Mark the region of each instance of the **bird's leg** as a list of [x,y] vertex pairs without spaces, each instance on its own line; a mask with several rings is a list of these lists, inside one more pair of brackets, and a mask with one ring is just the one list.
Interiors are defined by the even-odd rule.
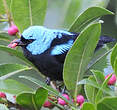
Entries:
[[46,80],[46,84],[49,85],[54,89],[58,91],[60,90],[58,89],[55,81],[51,81],[49,77],[47,77]]
[[50,85],[51,80],[50,79],[48,76],[46,79],[46,84],[49,85]]
[[60,92],[60,90],[58,89],[55,81],[50,81],[50,86],[51,84],[52,88]]

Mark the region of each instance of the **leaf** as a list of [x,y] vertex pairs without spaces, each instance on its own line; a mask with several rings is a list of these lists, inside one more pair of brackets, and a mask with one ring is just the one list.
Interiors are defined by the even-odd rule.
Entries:
[[11,10],[12,12],[13,19],[15,23],[18,27],[21,33],[22,32],[24,32],[22,31],[31,25],[43,25],[44,20],[46,12],[47,4],[47,0],[42,0],[44,1],[40,0],[12,0]]
[[75,98],[77,95],[77,93],[79,89],[78,90],[77,82],[79,82],[82,78],[89,62],[93,54],[97,44],[100,36],[101,27],[102,26],[98,23],[91,25],[82,32],[81,33],[79,36],[76,40],[72,47],[68,53],[66,57],[64,65],[64,69],[63,72],[64,70],[63,76],[64,82],[67,88],[72,94]]
[[81,110],[96,110],[95,105],[91,103],[87,102],[86,101],[83,105]]
[[0,104],[0,110],[9,110],[6,106],[5,104]]
[[30,108],[34,110],[40,110],[42,106],[46,100],[48,96],[48,91],[46,89],[40,88],[38,89],[37,90],[34,94],[32,93],[23,93],[18,95],[16,99],[17,103],[25,107]]
[[103,84],[101,86],[96,95],[95,102],[97,103],[102,97],[103,99],[103,89],[106,87],[109,80],[112,76],[112,74],[105,80],[104,80]]
[[[95,81],[90,80],[86,79],[84,79],[77,83],[79,85],[85,84],[84,85],[86,84],[94,87],[98,89],[100,89],[101,85],[97,84],[97,82]],[[102,88],[101,90],[105,93],[111,96],[115,96],[116,95],[115,92],[114,92],[109,88]]]
[[113,48],[111,55],[111,64],[113,69],[115,70],[114,64],[117,57],[117,43]]
[[93,73],[97,83],[100,84],[102,84],[105,79],[105,77],[103,73],[97,70],[91,70],[92,74]]
[[43,87],[45,89],[49,92],[52,93],[52,94],[57,96],[63,99],[64,101],[65,99],[65,103],[66,102],[71,105],[74,106],[70,101],[66,100],[67,99],[66,98],[62,96],[59,92],[47,85],[39,80],[36,79],[29,76],[20,76],[18,77],[26,79],[34,83],[39,86]]
[[16,95],[22,92],[23,91],[28,91],[32,92],[32,89],[27,86],[26,85],[16,81],[17,80],[10,79],[6,79],[8,80],[0,80],[0,91],[5,92],[11,93],[12,94],[16,94]]
[[0,64],[0,79],[2,80],[7,78],[15,74],[23,71],[29,70],[32,68],[30,68],[27,66],[26,66],[19,64]]
[[7,33],[0,33],[0,40],[6,41],[9,42],[10,40],[10,35],[9,37]]
[[93,21],[102,16],[106,15],[110,15],[114,14],[110,11],[106,9],[99,7],[91,7],[89,8],[85,11],[79,16],[78,16],[74,22],[71,26],[69,30],[71,32],[78,32],[82,31],[85,27]]
[[79,12],[82,6],[81,7],[82,1],[80,0],[68,0],[70,1],[66,1],[66,4],[69,6],[65,7],[64,11],[65,9],[66,11],[64,20],[63,27],[68,28],[69,28],[69,24],[70,26],[71,24],[75,19],[77,16],[77,15]]
[[22,61],[28,65],[30,65],[34,67],[34,65],[24,57],[23,53],[17,50],[11,48],[5,47],[7,46],[0,45],[0,50],[6,52],[7,52],[17,57],[22,60]]
[[[97,88],[96,88],[93,86],[86,84],[84,86],[85,93],[87,98],[89,102],[95,103],[95,96],[97,93]],[[91,76],[87,79],[95,82],[96,82],[94,76]]]
[[114,71],[117,77],[117,56],[116,59],[114,61]]
[[97,103],[97,110],[117,110],[117,105],[116,107],[117,103],[117,97],[106,97],[104,98]]
[[[3,0],[0,0],[0,15],[5,14],[6,13],[5,8],[3,2]],[[6,0],[7,5],[8,9],[9,11],[10,9],[11,0]]]

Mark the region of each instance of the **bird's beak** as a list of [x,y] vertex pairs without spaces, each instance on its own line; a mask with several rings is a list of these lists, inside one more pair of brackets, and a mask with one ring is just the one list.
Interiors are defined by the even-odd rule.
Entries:
[[17,43],[17,46],[25,46],[27,44],[25,44],[20,40],[22,39],[18,39],[12,42],[13,43]]

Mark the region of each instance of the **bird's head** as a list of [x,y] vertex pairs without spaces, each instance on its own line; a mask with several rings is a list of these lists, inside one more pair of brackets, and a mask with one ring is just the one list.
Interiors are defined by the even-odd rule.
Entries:
[[48,29],[41,26],[32,26],[27,29],[25,30],[24,31],[21,36],[21,38],[16,41],[14,41],[18,44],[16,45],[23,47],[21,48],[25,48],[29,51],[34,55],[36,55],[42,53],[47,49],[49,48],[51,43],[54,38],[55,34],[54,36],[53,32]]

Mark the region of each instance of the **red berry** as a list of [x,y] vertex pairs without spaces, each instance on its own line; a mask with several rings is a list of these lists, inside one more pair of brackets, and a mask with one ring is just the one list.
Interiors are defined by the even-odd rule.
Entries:
[[112,74],[112,75],[108,82],[108,85],[114,85],[116,81],[116,75],[114,74],[111,73],[111,74],[106,75],[105,78],[106,79]]
[[6,94],[2,92],[0,92],[0,98],[6,98]]
[[46,100],[43,106],[45,107],[49,107],[48,108],[52,106],[52,103],[47,100],[47,102]]
[[77,103],[81,105],[82,104],[83,104],[85,100],[83,96],[82,95],[78,95],[77,98]]
[[16,25],[12,25],[8,30],[8,34],[12,36],[12,35],[16,35],[17,31],[18,33],[19,31]]
[[[63,106],[67,104],[63,99],[59,98],[58,99],[58,104],[63,105]],[[68,95],[66,94],[62,94],[62,96],[66,98],[68,100],[70,100]]]

